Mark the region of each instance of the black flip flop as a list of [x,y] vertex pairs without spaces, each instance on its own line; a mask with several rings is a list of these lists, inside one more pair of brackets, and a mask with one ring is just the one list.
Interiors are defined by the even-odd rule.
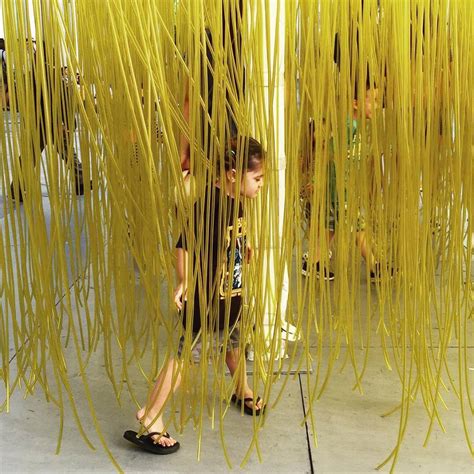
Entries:
[[249,407],[245,402],[252,402],[254,406],[262,399],[258,396],[256,400],[250,397],[242,399],[238,398],[236,394],[233,394],[231,398],[232,403],[234,403],[237,407],[241,408],[243,404],[244,413],[251,416],[255,414],[255,416],[259,416],[264,413],[265,406],[257,409]]
[[163,446],[159,443],[155,443],[152,436],[158,436],[162,435],[163,437],[170,438],[169,434],[166,432],[163,433],[153,432],[143,435],[138,436],[137,432],[130,430],[124,432],[123,437],[137,446],[144,450],[154,454],[161,455],[171,454],[177,451],[181,447],[178,441],[172,446]]

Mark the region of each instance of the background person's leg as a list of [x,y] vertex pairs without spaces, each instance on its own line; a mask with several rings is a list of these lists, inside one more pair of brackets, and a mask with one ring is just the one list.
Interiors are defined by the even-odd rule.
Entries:
[[[18,158],[19,169],[17,174],[14,170],[13,174],[13,178],[10,187],[10,193],[11,199],[21,203],[24,197],[23,195],[23,191],[27,192],[25,189],[25,183],[23,175],[23,162],[21,154]],[[43,133],[40,133],[40,137],[39,141],[40,145],[39,150],[39,155],[40,157],[46,146]],[[34,141],[32,140],[31,145],[33,151],[32,156],[32,164],[34,168],[36,165],[36,157],[35,152]]]
[[82,164],[79,159],[75,150],[72,142],[74,139],[74,129],[72,133],[64,127],[63,132],[63,148],[58,150],[61,157],[66,163],[68,168],[72,174],[72,178],[74,183],[74,188],[76,195],[83,195],[85,189],[84,185],[83,170]]

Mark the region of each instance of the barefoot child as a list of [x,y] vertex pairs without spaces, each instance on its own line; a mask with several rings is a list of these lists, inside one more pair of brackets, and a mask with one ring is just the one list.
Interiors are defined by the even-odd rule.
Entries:
[[[175,291],[175,303],[183,316],[184,334],[179,343],[177,358],[169,360],[159,374],[154,387],[144,407],[139,410],[136,416],[142,426],[143,435],[131,430],[124,432],[124,437],[144,450],[157,454],[168,454],[179,450],[179,443],[164,431],[163,408],[171,394],[179,387],[184,364],[188,362],[190,354],[198,362],[202,353],[206,354],[206,346],[201,342],[203,330],[218,350],[225,350],[225,359],[231,375],[236,377],[235,392],[231,400],[247,414],[259,416],[265,409],[260,398],[255,397],[248,384],[245,367],[245,356],[241,359],[239,327],[239,319],[241,315],[242,268],[244,261],[250,257],[250,248],[246,242],[242,203],[247,199],[256,198],[263,185],[264,175],[264,152],[261,145],[252,138],[244,138],[239,142],[235,137],[229,141],[223,161],[224,172],[222,178],[217,180],[202,199],[198,200],[193,209],[193,231],[179,238],[177,245],[178,269],[178,285]],[[186,289],[185,268],[188,264],[195,277],[194,288]]]

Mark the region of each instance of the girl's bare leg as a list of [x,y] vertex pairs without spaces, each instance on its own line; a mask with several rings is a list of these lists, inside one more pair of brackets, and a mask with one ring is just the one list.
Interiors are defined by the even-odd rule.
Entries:
[[[233,349],[226,352],[226,363],[232,376],[238,371],[236,378],[236,385],[235,392],[237,396],[243,400],[245,398],[250,398],[254,399],[254,395],[253,390],[249,387],[246,369],[246,361],[244,356],[241,361],[240,360],[241,352],[239,348]],[[255,403],[255,408],[260,410],[263,406],[263,401],[259,399],[259,403]],[[254,408],[254,404],[250,401],[245,404],[250,408]],[[239,360],[241,365],[239,367]]]
[[[164,368],[160,372],[156,381],[153,389],[147,401],[146,405],[139,410],[136,415],[137,419],[145,426],[148,432],[156,432],[160,433],[164,430],[163,415],[163,408],[171,392],[175,392],[179,386],[181,381],[181,371],[180,362],[173,359],[172,358]],[[173,446],[176,442],[174,438],[156,437],[155,442],[163,446]]]

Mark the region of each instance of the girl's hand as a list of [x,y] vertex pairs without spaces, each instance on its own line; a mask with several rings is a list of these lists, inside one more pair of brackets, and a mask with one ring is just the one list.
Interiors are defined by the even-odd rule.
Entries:
[[250,244],[248,244],[246,245],[245,254],[245,259],[246,263],[249,263],[253,255],[253,250]]
[[189,171],[190,169],[190,156],[189,145],[180,155],[180,162],[182,171]]
[[183,302],[185,299],[186,294],[186,290],[184,282],[180,282],[174,291],[174,302],[178,310],[181,311],[183,307]]
[[300,197],[304,199],[308,199],[312,196],[313,190],[313,184],[314,183],[310,182],[309,183],[302,186],[300,193]]

